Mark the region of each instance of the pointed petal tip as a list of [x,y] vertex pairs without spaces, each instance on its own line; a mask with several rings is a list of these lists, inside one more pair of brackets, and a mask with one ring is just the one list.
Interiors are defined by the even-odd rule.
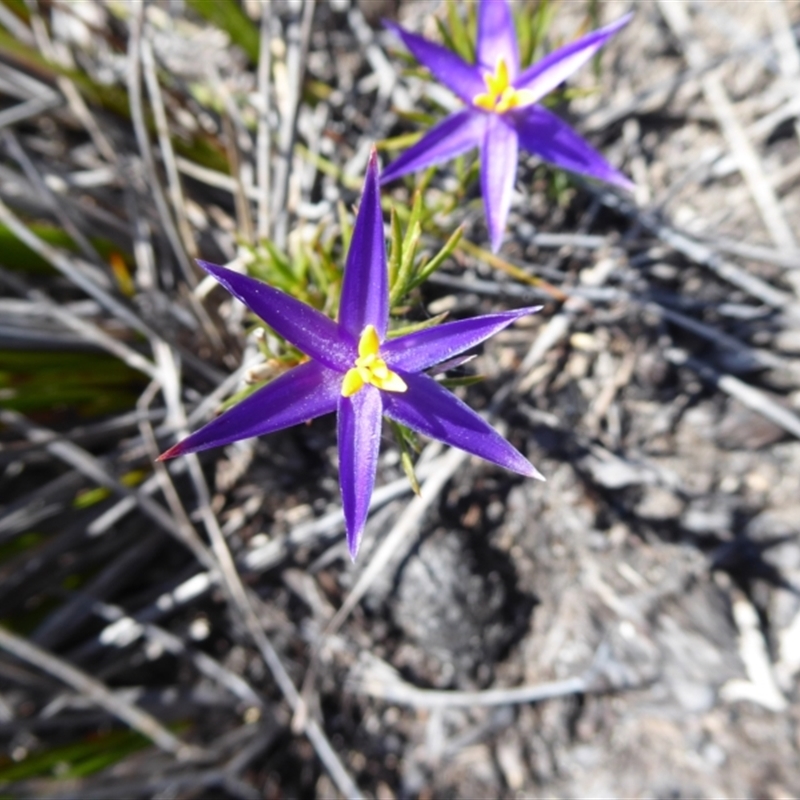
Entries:
[[351,528],[349,524],[346,523],[346,540],[349,554],[352,562],[355,563],[360,547],[365,526],[364,522],[356,528]]
[[347,540],[348,549],[352,564],[355,564],[357,558],[360,542],[360,540],[352,539],[348,531]]
[[200,259],[195,259],[196,264],[202,269],[206,272],[213,275],[215,270],[222,269],[220,266]]
[[523,455],[519,451],[514,450],[516,457],[513,462],[503,465],[508,469],[524,476],[524,477],[542,481],[546,481],[546,479],[538,469]]
[[531,465],[530,473],[527,477],[545,482],[547,480],[536,468]]
[[631,193],[635,192],[636,188],[636,184],[623,173],[615,168],[609,166],[610,172],[604,175],[594,175],[587,172],[588,176],[604,182],[624,191]]
[[635,12],[630,10],[628,13],[624,15],[614,22],[609,25],[619,26],[620,28],[626,25],[634,18]]
[[[537,313],[543,310],[545,305],[540,305],[510,309],[505,312],[499,312],[503,315],[510,316],[512,315],[512,322],[522,317]],[[479,317],[475,319],[481,319]]]
[[179,442],[168,449],[158,456],[156,460],[158,462],[163,462],[179,456],[183,454],[181,448],[181,443]]
[[202,259],[195,259],[195,263],[206,273],[221,282],[226,276],[232,273],[235,275],[241,274],[225,266],[206,261]]
[[619,186],[619,187],[629,192],[634,192],[636,189],[636,184],[631,180],[621,173],[615,184]]
[[368,172],[377,174],[380,168],[378,157],[378,152],[376,146],[373,144],[371,148],[369,157],[368,166]]

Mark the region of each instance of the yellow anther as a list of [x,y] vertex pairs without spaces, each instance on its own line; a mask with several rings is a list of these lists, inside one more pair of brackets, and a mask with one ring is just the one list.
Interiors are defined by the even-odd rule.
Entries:
[[401,377],[390,370],[386,363],[379,355],[380,342],[376,329],[371,325],[367,325],[360,338],[358,345],[358,356],[353,367],[346,372],[342,383],[341,394],[345,397],[350,397],[359,391],[364,385],[369,384],[384,391],[403,392],[407,391],[407,386]]
[[531,91],[515,89],[510,83],[508,69],[504,58],[499,58],[495,73],[485,73],[484,78],[488,91],[477,95],[473,99],[474,105],[485,110],[502,114],[513,108],[523,107],[536,101],[536,97]]
[[507,66],[504,58],[499,58],[497,65],[495,75],[488,74],[484,77],[490,94],[495,96],[503,94],[509,87],[509,75]]
[[371,325],[367,325],[361,335],[358,346],[359,358],[366,358],[370,356],[377,356],[379,351],[380,341],[376,329]]

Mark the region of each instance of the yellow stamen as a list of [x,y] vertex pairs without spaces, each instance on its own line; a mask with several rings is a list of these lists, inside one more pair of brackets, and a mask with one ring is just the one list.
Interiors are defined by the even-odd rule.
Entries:
[[398,392],[403,392],[407,391],[407,386],[401,377],[390,370],[386,363],[379,355],[380,342],[376,329],[371,325],[367,325],[362,333],[358,345],[358,357],[353,368],[346,372],[342,383],[341,394],[345,397],[349,397],[360,391],[363,386],[368,384],[385,391]]
[[536,99],[536,94],[524,89],[517,90],[510,84],[508,69],[504,59],[500,58],[497,64],[495,74],[485,73],[484,78],[488,91],[477,95],[473,99],[473,104],[482,109],[500,114],[504,113],[511,109],[522,107],[532,104]]

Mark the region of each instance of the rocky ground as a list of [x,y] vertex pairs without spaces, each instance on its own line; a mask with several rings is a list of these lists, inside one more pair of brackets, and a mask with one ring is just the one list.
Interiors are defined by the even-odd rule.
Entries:
[[[339,508],[335,426],[329,419],[155,469],[152,460],[181,430],[207,420],[260,360],[243,311],[193,269],[192,256],[225,263],[266,230],[282,250],[318,229],[335,235],[343,206],[355,203],[371,143],[419,129],[409,110],[438,114],[454,102],[412,70],[379,19],[388,15],[432,37],[448,9],[436,1],[301,3],[246,4],[234,24],[188,3],[2,5],[0,217],[6,242],[21,239],[39,255],[40,271],[0,253],[0,359],[23,353],[23,366],[0,366],[20,378],[0,395],[0,731],[9,755],[0,764],[5,793],[18,797],[593,797],[790,798],[800,793],[800,543],[800,224],[800,4],[794,0],[558,4],[547,38],[552,46],[635,8],[634,20],[571,85],[582,90],[560,111],[638,185],[635,197],[553,174],[527,155],[521,161],[507,240],[497,259],[489,256],[478,186],[428,228],[422,244],[433,252],[459,223],[467,241],[420,292],[410,314],[459,317],[541,301],[544,310],[492,339],[464,370],[486,379],[459,392],[491,417],[548,479],[537,483],[427,443],[418,462],[421,496],[412,495],[388,430],[366,539],[355,566],[346,554]],[[86,410],[63,396],[21,406],[34,352],[80,354],[68,374],[100,382],[123,364],[107,406]],[[454,169],[443,168],[426,190],[434,201],[454,189]],[[395,203],[408,203],[411,182],[390,187]],[[75,246],[45,234],[42,223],[67,233]],[[61,372],[46,383],[66,392]]]

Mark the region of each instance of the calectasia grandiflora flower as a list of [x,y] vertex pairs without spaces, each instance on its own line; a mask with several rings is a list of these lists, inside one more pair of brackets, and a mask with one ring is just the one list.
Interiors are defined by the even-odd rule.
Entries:
[[448,323],[387,340],[389,313],[388,273],[379,191],[377,157],[373,151],[346,263],[337,322],[315,309],[266,284],[206,261],[199,264],[272,328],[308,356],[310,360],[285,373],[165,452],[162,460],[277,431],[337,411],[340,483],[349,549],[355,559],[374,487],[383,415],[419,432],[528,477],[542,478],[538,470],[483,419],[423,371],[473,347],[537,308],[527,308]]
[[466,104],[465,108],[447,117],[391,164],[383,173],[382,182],[449,160],[476,147],[480,149],[480,177],[486,217],[493,250],[498,250],[502,242],[515,179],[519,147],[556,166],[630,189],[632,183],[557,116],[539,104],[540,100],[591,58],[631,18],[630,14],[555,51],[521,72],[514,23],[506,0],[478,0],[476,64],[469,64],[453,51],[407,31],[390,22],[384,23],[398,35],[415,58]]

